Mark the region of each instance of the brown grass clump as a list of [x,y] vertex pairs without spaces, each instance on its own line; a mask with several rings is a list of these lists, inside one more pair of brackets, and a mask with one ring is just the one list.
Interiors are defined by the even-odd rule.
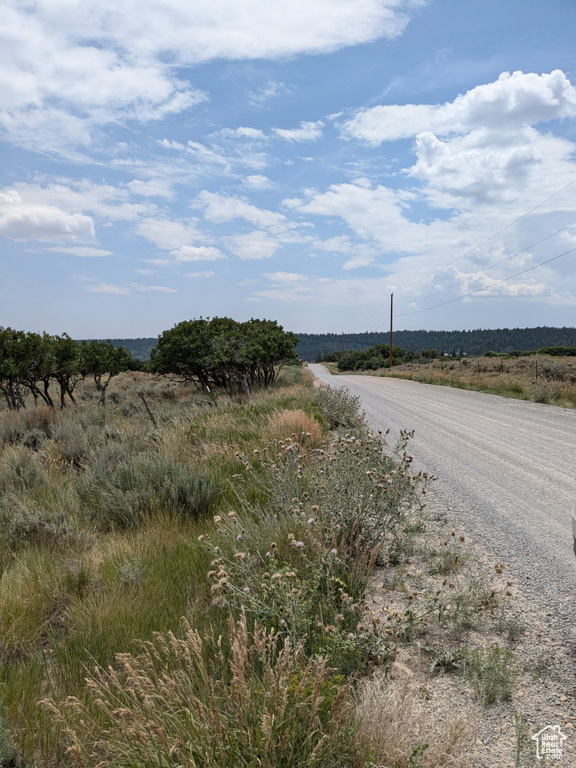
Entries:
[[269,416],[268,423],[265,429],[265,441],[284,440],[290,437],[301,445],[305,444],[314,447],[320,447],[323,439],[320,425],[310,416],[301,410],[285,410],[274,412]]
[[464,768],[469,764],[467,756],[471,741],[471,725],[461,718],[439,721],[437,714],[426,710],[424,693],[419,685],[411,679],[388,680],[382,673],[378,673],[360,687],[356,714],[361,718],[359,740],[365,740],[373,751],[373,765],[377,768],[393,765],[397,768],[407,768],[416,765],[426,768]]

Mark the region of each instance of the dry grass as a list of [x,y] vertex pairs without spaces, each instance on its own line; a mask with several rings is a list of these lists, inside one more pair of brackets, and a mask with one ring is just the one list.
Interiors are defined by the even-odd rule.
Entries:
[[543,403],[552,403],[566,407],[576,407],[576,358],[561,358],[544,355],[507,359],[491,357],[465,358],[461,360],[435,360],[424,363],[416,361],[394,368],[392,372],[380,371],[375,375],[384,375],[435,384],[481,391]]
[[290,438],[302,446],[311,446],[317,449],[322,443],[323,437],[321,428],[317,421],[302,410],[290,410],[284,409],[269,416],[263,435],[264,442],[281,441]]
[[373,765],[377,768],[393,765],[397,768],[409,768],[416,765],[425,768],[463,768],[470,764],[467,755],[471,742],[472,726],[464,720],[453,715],[442,720],[426,705],[425,691],[416,683],[409,679],[389,680],[379,671],[375,676],[363,683],[359,689],[357,713],[362,720],[358,738],[369,743],[373,753]]

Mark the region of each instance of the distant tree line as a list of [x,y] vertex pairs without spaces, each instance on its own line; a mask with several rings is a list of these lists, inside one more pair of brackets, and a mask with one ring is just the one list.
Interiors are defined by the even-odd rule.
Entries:
[[[77,342],[64,333],[60,336],[21,331],[10,328],[0,328],[0,390],[9,409],[16,410],[26,407],[25,394],[30,391],[36,404],[40,402],[54,408],[56,398],[63,409],[68,400],[75,403],[74,391],[78,383],[87,377],[92,377],[99,393],[100,403],[105,404],[106,390],[112,378],[135,364],[129,351],[122,347],[116,347],[109,342],[95,341]],[[58,394],[53,394],[56,387]]]
[[[426,349],[436,349],[439,354],[462,355],[482,355],[488,350],[500,353],[535,351],[545,347],[560,346],[576,347],[576,327],[537,327],[525,328],[460,331],[398,331],[394,333],[393,342],[409,353],[417,354]],[[323,355],[344,351],[364,350],[378,344],[389,345],[389,333],[331,334],[314,334],[300,333],[296,351],[301,360],[313,362]]]

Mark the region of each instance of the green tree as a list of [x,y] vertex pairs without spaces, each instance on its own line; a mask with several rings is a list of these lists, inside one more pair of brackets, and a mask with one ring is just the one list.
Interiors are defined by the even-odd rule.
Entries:
[[218,388],[230,391],[242,390],[249,394],[253,385],[267,386],[275,381],[279,371],[284,363],[296,357],[294,348],[298,341],[294,334],[285,331],[274,321],[253,319],[242,324],[230,318],[214,318],[210,319],[200,318],[179,323],[159,336],[158,345],[152,350],[149,369],[157,373],[177,375],[182,381],[189,381],[204,389]]
[[111,379],[129,368],[132,360],[131,354],[123,346],[115,347],[110,341],[104,342],[93,340],[89,342],[83,341],[80,346],[79,365],[80,373],[84,376],[88,375],[92,376],[97,389],[100,394],[99,403],[105,407],[106,401],[106,391]]

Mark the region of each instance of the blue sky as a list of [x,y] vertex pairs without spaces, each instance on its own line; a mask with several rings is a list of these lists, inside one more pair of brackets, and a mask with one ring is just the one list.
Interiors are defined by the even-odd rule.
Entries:
[[96,338],[154,336],[180,321],[201,316],[266,317],[296,332],[357,332],[389,329],[389,294],[393,292],[396,329],[462,329],[576,324],[576,6],[569,0],[151,0],[4,0],[0,48],[0,325]]

